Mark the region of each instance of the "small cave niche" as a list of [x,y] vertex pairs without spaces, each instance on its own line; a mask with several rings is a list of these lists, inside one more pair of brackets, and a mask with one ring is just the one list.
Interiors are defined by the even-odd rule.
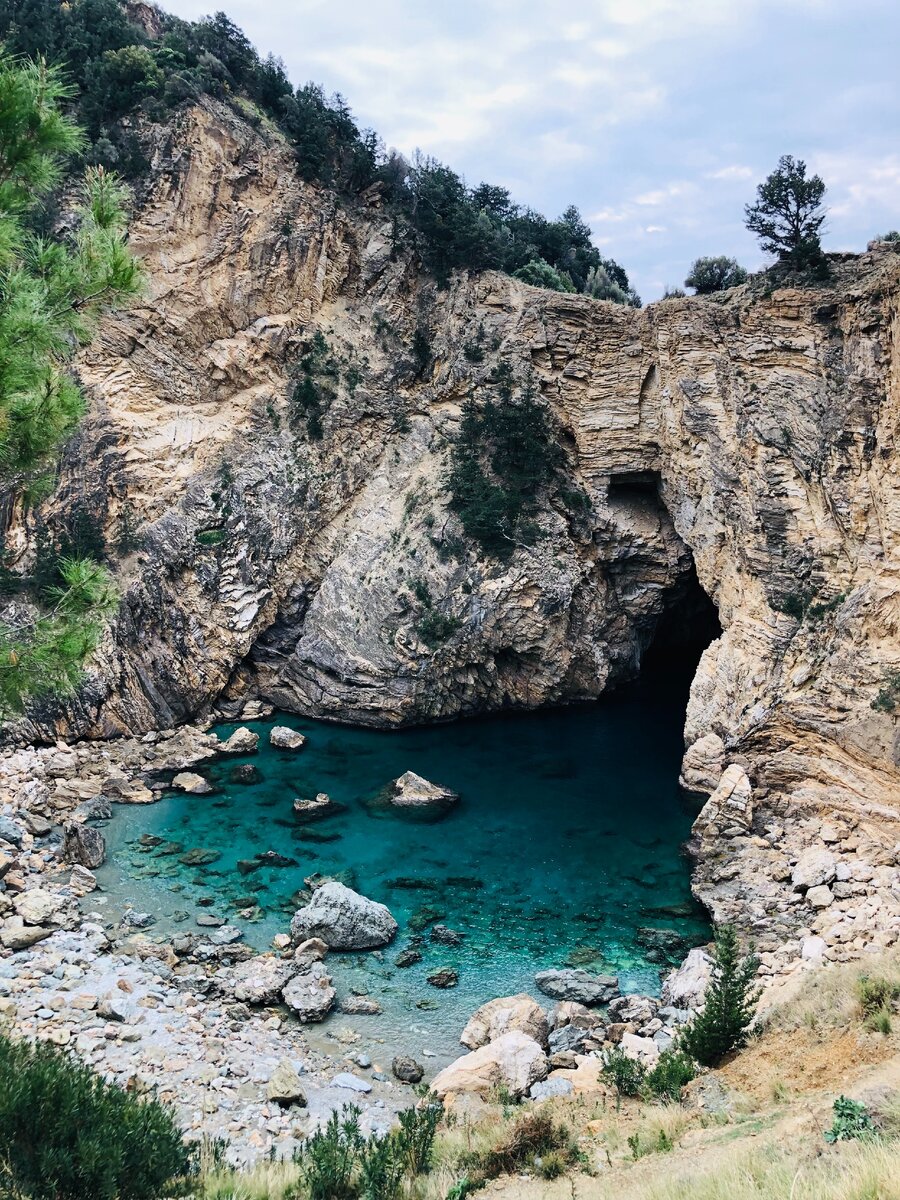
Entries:
[[607,496],[610,503],[627,503],[637,501],[652,501],[661,505],[661,477],[658,471],[646,470],[619,473],[610,478],[608,486]]

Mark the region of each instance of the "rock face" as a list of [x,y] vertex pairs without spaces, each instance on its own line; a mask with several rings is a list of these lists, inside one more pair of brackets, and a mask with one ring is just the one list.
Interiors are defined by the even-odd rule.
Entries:
[[[281,139],[208,98],[147,135],[151,174],[130,231],[151,283],[147,302],[110,317],[77,362],[92,408],[62,463],[59,489],[38,514],[54,531],[81,505],[98,516],[111,546],[126,515],[143,529],[140,564],[124,559],[117,572],[122,601],[83,687],[56,719],[33,717],[23,737],[97,736],[162,729],[246,694],[309,715],[382,726],[593,698],[634,672],[663,614],[691,596],[693,573],[717,610],[722,630],[702,656],[687,709],[685,783],[699,791],[716,791],[718,766],[742,769],[750,787],[752,832],[836,811],[867,822],[896,819],[900,794],[897,581],[900,546],[900,478],[896,470],[900,366],[894,334],[900,289],[900,255],[883,242],[862,256],[833,257],[829,283],[803,289],[752,283],[713,297],[665,300],[638,310],[530,287],[502,275],[456,276],[444,291],[423,275],[413,253],[393,244],[390,215],[373,203],[338,204],[323,188],[300,182]],[[465,546],[443,485],[447,452],[465,400],[487,398],[501,358],[519,379],[531,372],[559,430],[568,480],[589,502],[577,520],[543,498],[539,539],[499,562]],[[778,845],[758,855],[737,831],[725,850],[702,838],[694,889],[718,918],[740,920],[775,945],[802,925],[779,879]],[[292,408],[290,379],[317,331],[346,368],[323,403],[322,438],[312,439]],[[16,568],[27,569],[37,522],[18,513],[7,533]],[[135,802],[153,799],[148,788],[114,782],[99,795]],[[420,632],[430,608],[445,622],[445,640],[432,645]],[[427,336],[431,361],[421,370],[411,352],[417,328]],[[482,362],[469,361],[463,347],[482,337]]]
[[702,1004],[712,967],[712,961],[707,953],[701,948],[696,948],[690,951],[683,963],[665,978],[662,988],[662,1002],[677,1008],[695,1008]]
[[440,1072],[432,1082],[431,1089],[441,1100],[452,1094],[467,1093],[489,1096],[502,1086],[516,1099],[526,1095],[534,1084],[546,1078],[549,1068],[548,1060],[538,1043],[523,1033],[514,1031],[500,1036],[484,1046],[456,1060]]
[[518,1031],[531,1038],[546,1050],[549,1031],[547,1014],[526,992],[513,996],[495,999],[481,1006],[470,1018],[460,1037],[460,1042],[469,1049],[475,1050],[509,1031]]
[[309,938],[320,938],[331,949],[357,950],[372,949],[387,945],[397,933],[398,925],[386,906],[362,896],[338,881],[330,881],[317,888],[308,904],[297,911],[291,923],[291,935],[295,942],[301,942]]

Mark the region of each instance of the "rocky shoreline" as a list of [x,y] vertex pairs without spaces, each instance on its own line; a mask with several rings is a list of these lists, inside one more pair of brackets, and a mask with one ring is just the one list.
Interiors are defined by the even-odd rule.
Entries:
[[[203,786],[202,764],[224,754],[248,752],[257,735],[241,728],[224,744],[203,726],[186,726],[137,738],[8,750],[0,760],[0,1012],[14,1032],[71,1047],[96,1068],[139,1092],[152,1089],[174,1104],[189,1136],[226,1139],[236,1163],[290,1151],[335,1108],[351,1100],[362,1104],[366,1130],[385,1129],[426,1072],[412,1057],[380,1062],[348,1031],[335,1033],[332,1055],[313,1047],[302,1022],[320,1020],[335,1005],[335,990],[323,960],[329,948],[383,946],[397,930],[388,910],[336,883],[321,888],[267,955],[258,955],[241,941],[240,930],[220,924],[165,941],[148,931],[152,915],[127,910],[116,924],[91,904],[104,842],[94,822],[109,817],[115,804],[149,804],[177,777],[188,790]],[[760,944],[760,983],[769,987],[826,960],[840,961],[894,945],[900,931],[900,838],[888,811],[780,816],[752,787],[743,766],[725,765],[694,827],[695,891],[719,920],[733,921]],[[612,1044],[650,1065],[701,1001],[710,961],[698,948],[665,981],[662,998],[619,994],[617,980],[576,970],[542,971],[535,983],[554,1004],[545,1009],[526,994],[495,999],[478,1010],[461,1035],[466,1053],[426,1082],[449,1103],[504,1093],[524,1099],[604,1094],[600,1055]],[[685,784],[709,790],[717,763],[701,768],[687,760]],[[338,1011],[365,1011],[366,997],[347,997]],[[248,720],[267,714],[252,701],[241,713]]]

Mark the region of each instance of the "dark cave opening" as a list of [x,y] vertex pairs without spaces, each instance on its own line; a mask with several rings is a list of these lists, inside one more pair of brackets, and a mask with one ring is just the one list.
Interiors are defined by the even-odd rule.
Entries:
[[722,630],[716,606],[702,587],[692,559],[690,569],[666,598],[666,605],[641,660],[641,677],[680,679],[690,686],[701,656],[710,644],[721,635]]

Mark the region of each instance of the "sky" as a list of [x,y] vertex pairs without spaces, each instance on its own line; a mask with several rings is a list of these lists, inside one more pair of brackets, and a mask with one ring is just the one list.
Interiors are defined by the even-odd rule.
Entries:
[[280,56],[294,84],[313,80],[346,97],[360,126],[377,130],[388,146],[409,155],[416,149],[445,161],[473,185],[483,181],[508,187],[514,199],[554,218],[573,202],[588,222],[600,251],[622,263],[646,303],[682,282],[696,256],[727,254],[754,270],[766,261],[743,224],[744,206],[783,153],[804,159],[826,181],[829,216],[822,242],[828,250],[863,250],[869,238],[900,226],[900,70],[900,2],[894,0],[507,0],[162,0],[165,9],[193,19],[220,6],[264,54]]

